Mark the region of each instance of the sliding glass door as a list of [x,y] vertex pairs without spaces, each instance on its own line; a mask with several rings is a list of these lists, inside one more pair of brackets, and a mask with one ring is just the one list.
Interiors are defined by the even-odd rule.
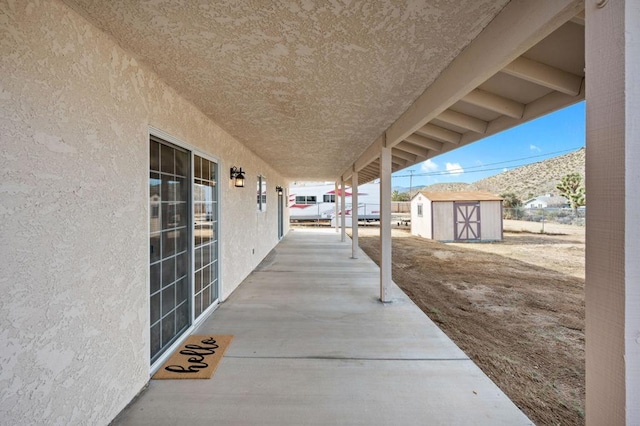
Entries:
[[150,241],[150,357],[152,363],[160,357],[165,350],[187,330],[192,323],[218,300],[218,215],[217,164],[158,138],[152,137],[150,141],[150,179],[149,183]]

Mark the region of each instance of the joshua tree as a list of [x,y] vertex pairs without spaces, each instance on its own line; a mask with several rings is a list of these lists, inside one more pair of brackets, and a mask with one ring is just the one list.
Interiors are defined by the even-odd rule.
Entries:
[[585,189],[582,183],[582,176],[578,173],[571,173],[563,177],[561,181],[556,187],[560,192],[560,194],[568,199],[572,208],[577,217],[578,207],[585,205]]

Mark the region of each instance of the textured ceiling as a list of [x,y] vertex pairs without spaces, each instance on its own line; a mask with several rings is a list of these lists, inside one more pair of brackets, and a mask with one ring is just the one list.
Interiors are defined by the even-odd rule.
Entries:
[[483,29],[509,0],[373,1],[261,1],[239,0],[206,1],[180,0],[64,0],[71,6],[114,38],[221,126],[287,177],[298,179],[331,179],[336,177],[398,118],[466,45]]

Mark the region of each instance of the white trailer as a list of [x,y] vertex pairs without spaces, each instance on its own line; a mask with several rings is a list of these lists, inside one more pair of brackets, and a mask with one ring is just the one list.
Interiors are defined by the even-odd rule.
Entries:
[[[289,206],[291,222],[296,222],[334,219],[335,213],[335,201],[340,205],[340,190],[336,193],[334,184],[317,184],[313,185],[297,185],[289,188]],[[358,186],[358,212],[359,220],[370,221],[379,221],[380,210],[379,193],[379,184],[371,183]],[[345,214],[347,218],[346,223],[350,223],[353,209],[352,202],[352,188],[345,187]]]

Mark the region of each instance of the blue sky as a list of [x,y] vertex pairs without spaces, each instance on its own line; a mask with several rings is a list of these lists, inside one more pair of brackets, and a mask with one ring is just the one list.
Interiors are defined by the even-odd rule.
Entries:
[[459,182],[471,183],[513,168],[565,154],[585,146],[585,103],[581,102],[572,106],[446,153],[393,174],[392,187],[410,187],[410,170],[413,170],[412,186],[416,188],[436,183]]

